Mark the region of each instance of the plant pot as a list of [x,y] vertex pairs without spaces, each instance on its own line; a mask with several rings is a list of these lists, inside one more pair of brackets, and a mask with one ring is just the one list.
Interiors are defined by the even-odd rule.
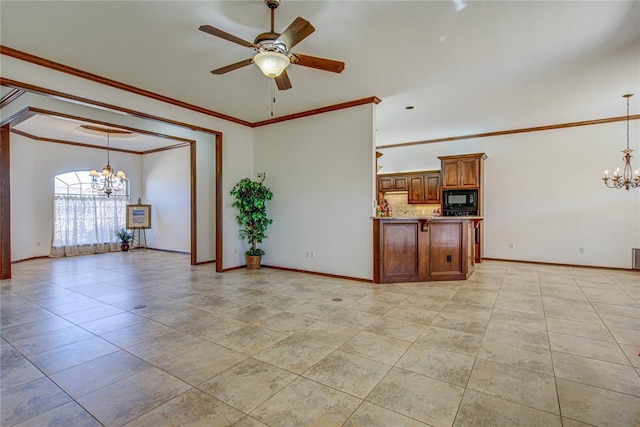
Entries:
[[124,244],[121,244],[121,251],[125,252],[128,251],[129,251],[130,246],[127,242],[127,244],[122,243]]
[[253,256],[245,255],[246,263],[248,271],[249,270],[256,270],[260,268],[261,258],[263,257],[259,256]]

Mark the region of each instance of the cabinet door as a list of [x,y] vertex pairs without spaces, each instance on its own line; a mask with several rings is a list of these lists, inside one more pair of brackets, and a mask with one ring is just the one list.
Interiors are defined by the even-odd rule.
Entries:
[[425,198],[424,203],[429,204],[439,204],[441,200],[440,174],[430,174],[423,177],[424,190],[424,194]]
[[411,279],[415,280],[419,278],[420,272],[420,252],[419,237],[420,231],[417,221],[408,223],[393,223],[383,224],[382,241],[383,262],[382,269],[383,277],[387,280],[399,279],[406,280]]
[[431,222],[429,230],[430,235],[429,258],[430,275],[437,280],[437,276],[442,276],[455,275],[463,273],[463,222]]
[[408,204],[424,204],[424,193],[423,178],[422,174],[417,176],[408,176]]
[[442,160],[442,189],[453,188],[458,188],[459,175],[458,168],[458,160]]
[[466,159],[456,160],[454,159],[442,161],[442,189],[468,188],[479,188],[480,182],[479,176],[480,174],[480,159],[476,158],[471,159]]
[[458,168],[459,170],[459,188],[479,188],[479,176],[480,160],[476,158],[474,159],[467,159],[459,160]]
[[407,191],[408,189],[408,184],[406,175],[401,177],[394,177],[393,180],[394,181],[393,186],[394,191]]
[[378,185],[379,183],[378,191],[380,192],[393,191],[393,187],[394,183],[392,177],[378,177]]

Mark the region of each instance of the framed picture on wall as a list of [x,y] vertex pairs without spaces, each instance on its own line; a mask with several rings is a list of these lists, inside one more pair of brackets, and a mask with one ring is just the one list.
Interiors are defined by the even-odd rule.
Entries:
[[151,229],[151,205],[137,204],[139,205],[127,205],[126,226],[127,229]]

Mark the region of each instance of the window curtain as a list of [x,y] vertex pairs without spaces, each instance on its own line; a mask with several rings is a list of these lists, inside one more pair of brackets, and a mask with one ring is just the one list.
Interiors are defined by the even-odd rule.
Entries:
[[50,256],[56,257],[116,251],[120,249],[118,241],[114,234],[115,230],[125,227],[126,221],[126,206],[128,202],[128,196],[113,196],[109,197],[80,195],[63,195],[59,194],[54,196],[54,226]]

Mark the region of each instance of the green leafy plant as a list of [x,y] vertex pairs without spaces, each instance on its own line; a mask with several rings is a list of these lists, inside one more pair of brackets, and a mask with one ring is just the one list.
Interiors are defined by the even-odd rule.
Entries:
[[249,256],[261,256],[265,253],[263,249],[257,247],[266,237],[266,232],[267,228],[273,221],[267,217],[266,208],[266,201],[271,200],[273,195],[270,189],[263,184],[266,177],[265,173],[258,174],[259,181],[254,181],[248,178],[244,178],[235,185],[230,193],[235,199],[232,206],[236,208],[238,212],[236,219],[240,227],[240,238],[248,241],[250,248],[244,253]]
[[129,244],[129,242],[133,241],[134,237],[132,233],[124,228],[119,229],[121,230],[116,230],[114,233],[117,238],[124,244]]

